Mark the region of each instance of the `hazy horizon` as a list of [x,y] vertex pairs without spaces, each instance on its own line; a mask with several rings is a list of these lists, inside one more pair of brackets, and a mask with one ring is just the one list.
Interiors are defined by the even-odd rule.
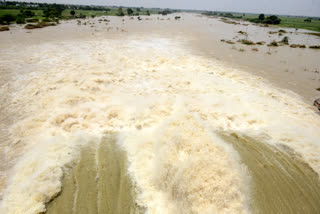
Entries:
[[105,0],[107,1],[99,0],[88,1],[86,0],[44,0],[32,1],[16,0],[22,2],[54,3],[67,4],[92,5],[109,6],[137,7],[156,8],[169,8],[174,9],[197,10],[220,11],[224,11],[250,13],[255,13],[276,14],[283,15],[306,16],[320,16],[320,0],[280,0],[282,1],[274,0],[264,1],[245,0],[236,2],[232,0],[216,1],[218,0],[200,0],[196,2],[192,1],[174,0],[165,0],[161,1],[153,0]]

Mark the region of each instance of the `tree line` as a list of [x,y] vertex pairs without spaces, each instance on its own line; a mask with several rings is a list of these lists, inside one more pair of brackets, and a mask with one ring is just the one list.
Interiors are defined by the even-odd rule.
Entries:
[[[5,24],[9,25],[13,22],[15,22],[18,24],[22,24],[26,23],[26,21],[32,22],[36,22],[39,20],[37,19],[32,19],[35,15],[36,14],[29,9],[26,10],[22,7],[17,15],[8,14],[4,14],[4,15],[0,17],[0,24]],[[62,12],[66,9],[63,5],[55,4],[46,4],[46,6],[43,10],[43,17],[45,18],[42,20],[46,22],[51,21],[55,21],[62,16]]]
[[229,18],[238,19],[243,19],[252,22],[256,23],[271,24],[277,25],[281,23],[281,19],[278,17],[274,15],[272,15],[267,17],[266,18],[264,14],[260,14],[257,18],[245,18],[246,14],[239,14],[239,16],[237,16],[231,13],[221,13],[213,11],[208,11],[201,14],[211,16],[217,16]]
[[261,14],[257,17],[259,18],[255,18],[247,19],[248,21],[256,23],[271,24],[277,25],[281,23],[281,19],[274,15],[272,15],[267,17],[266,18],[264,14]]

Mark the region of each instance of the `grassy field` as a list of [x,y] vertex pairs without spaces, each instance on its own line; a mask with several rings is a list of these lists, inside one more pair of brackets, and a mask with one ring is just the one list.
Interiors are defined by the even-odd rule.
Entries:
[[316,31],[320,32],[320,20],[312,20],[312,23],[304,22],[305,18],[287,17],[282,16],[280,17],[282,21],[281,22],[279,25],[281,27],[287,27],[301,29],[305,29],[309,30]]
[[[281,18],[281,23],[278,25],[272,25],[275,27],[286,27],[290,28],[303,29],[320,32],[320,20],[312,20],[312,22],[311,23],[305,22],[303,21],[307,18],[305,17],[299,17],[283,16],[279,16],[280,20]],[[259,15],[247,14],[246,15],[243,19],[253,18],[257,18],[258,16]],[[238,13],[237,15],[239,15]]]
[[[18,15],[20,11],[21,10],[13,9],[0,9],[0,16],[7,14],[16,15]],[[30,10],[35,13],[35,16],[42,16],[43,14],[42,10]]]
[[[277,16],[281,19],[281,23],[278,25],[272,25],[270,26],[277,27],[284,27],[300,29],[305,29],[320,32],[320,21],[318,17],[317,20],[313,19],[311,23],[305,22],[303,21],[307,18],[306,17],[302,17],[284,16]],[[256,14],[245,14],[245,16],[241,13],[233,13],[234,16],[243,16],[241,19],[244,20],[256,18],[260,15]]]
[[[305,22],[303,21],[307,18],[305,17],[299,17],[283,16],[279,16],[280,20],[281,18],[281,23],[278,25],[274,25],[272,26],[279,27],[284,27],[300,29],[305,29],[320,32],[320,20],[312,20],[312,22],[311,23]],[[258,16],[259,15],[248,14],[247,13],[245,17],[243,17],[244,19],[253,18],[257,18]],[[238,13],[237,15],[239,15]]]
[[[111,15],[116,15],[117,10],[106,11],[108,12],[104,11],[100,11],[86,10],[75,10],[75,14],[78,15],[80,15],[80,13],[87,16],[88,17],[92,16],[92,15],[96,16]],[[62,16],[71,16],[70,12],[71,10],[72,9],[67,9],[63,11]]]

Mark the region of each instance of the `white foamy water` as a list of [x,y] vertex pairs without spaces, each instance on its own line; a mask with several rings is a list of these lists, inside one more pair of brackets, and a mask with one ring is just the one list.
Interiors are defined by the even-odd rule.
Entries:
[[118,132],[117,145],[128,153],[128,175],[137,188],[136,204],[145,208],[147,213],[250,213],[250,174],[235,149],[215,134],[220,132],[233,133],[249,136],[259,141],[274,145],[282,144],[290,147],[304,159],[316,173],[320,173],[320,121],[318,115],[296,95],[288,91],[273,87],[262,79],[207,58],[197,56],[183,46],[183,42],[156,37],[133,37],[115,40],[110,39],[69,41],[48,43],[37,46],[29,46],[22,50],[13,49],[0,61],[4,68],[16,72],[18,77],[1,87],[2,93],[9,93],[14,87],[14,93],[9,104],[11,111],[23,112],[25,116],[10,128],[12,141],[17,144],[4,152],[9,160],[15,161],[15,157],[21,157],[12,171],[7,173],[8,186],[3,196],[2,209],[4,213],[37,213],[46,211],[45,204],[61,191],[63,172],[72,167],[82,146],[97,142],[107,132]]

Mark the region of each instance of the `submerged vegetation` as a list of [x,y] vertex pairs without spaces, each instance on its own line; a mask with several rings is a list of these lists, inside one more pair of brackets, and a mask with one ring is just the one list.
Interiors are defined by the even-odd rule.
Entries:
[[296,44],[291,44],[290,47],[293,48],[306,48],[306,45]]
[[242,39],[244,40],[239,40],[239,42],[245,45],[254,45],[256,44],[252,41],[248,41],[250,40]]
[[273,41],[269,44],[268,45],[268,46],[275,47],[279,46],[278,45],[278,42],[274,41]]
[[230,40],[229,40],[225,42],[228,44],[234,44],[236,43]]
[[55,23],[51,23],[43,22],[39,22],[41,23],[34,24],[30,24],[24,25],[26,26],[23,28],[28,29],[42,28],[50,26],[54,26],[57,24]]
[[282,43],[288,45],[289,43],[289,39],[286,35],[281,41]]
[[[277,47],[287,45],[291,45],[288,47],[295,48],[307,48],[307,46],[303,44],[289,44],[289,38],[290,37],[286,36],[281,39],[283,40],[278,41],[274,40],[270,42],[267,46],[272,47]],[[250,40],[246,39],[240,39],[236,41],[244,45],[254,46],[257,45],[262,46],[260,45],[264,45],[267,43],[264,41],[260,41],[256,42],[256,43]],[[235,42],[230,40],[221,39],[220,41],[229,44],[235,44]],[[320,49],[320,46],[318,45],[312,45],[314,46],[309,46],[310,49]],[[236,32],[245,36],[248,38],[248,34],[244,32],[240,31]],[[250,50],[254,51],[258,51],[258,49],[254,47]],[[288,33],[284,30],[279,30],[279,32]],[[244,49],[242,50],[238,50],[242,52],[245,51]],[[272,53],[267,53],[270,54]],[[235,49],[234,47],[233,49]],[[270,35],[270,32],[269,33]],[[273,35],[273,32],[272,33]]]
[[0,27],[0,31],[9,31],[9,27],[5,26],[1,26],[3,27]]
[[309,48],[314,49],[320,49],[320,45],[316,45],[312,46],[309,46]]
[[248,34],[247,33],[242,31],[238,31],[239,34],[247,36]]

